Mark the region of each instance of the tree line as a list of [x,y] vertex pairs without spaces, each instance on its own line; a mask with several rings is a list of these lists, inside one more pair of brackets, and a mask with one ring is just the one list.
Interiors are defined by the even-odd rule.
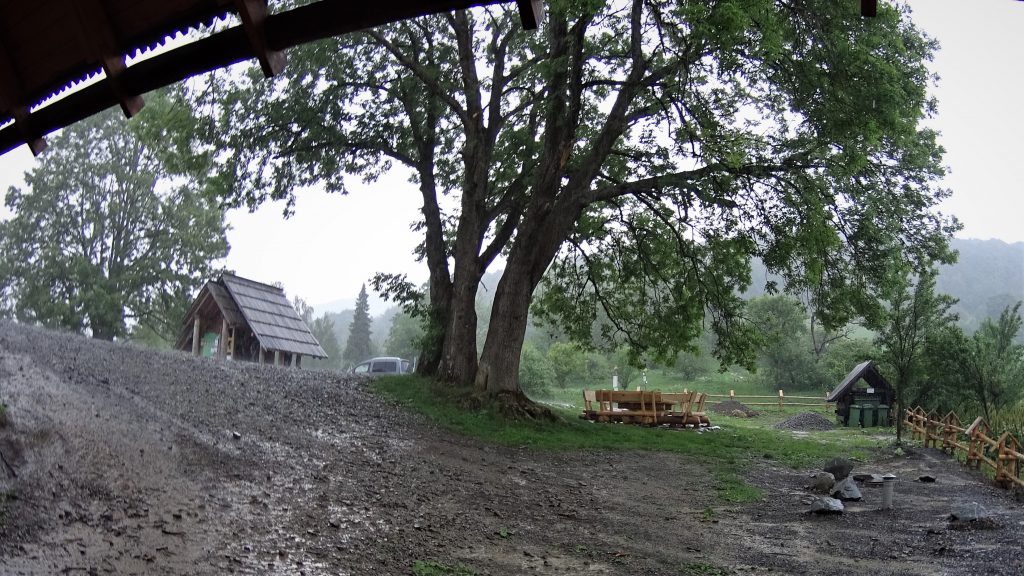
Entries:
[[[816,331],[835,330],[856,319],[879,323],[886,313],[886,291],[954,257],[947,241],[960,225],[937,207],[950,192],[940,186],[942,150],[923,121],[934,112],[927,64],[936,47],[899,7],[881,6],[877,18],[862,20],[854,4],[826,0],[805,0],[797,7],[769,0],[698,2],[551,0],[541,32],[522,31],[515,8],[496,6],[410,20],[293,49],[287,71],[274,81],[259,81],[256,67],[246,74],[212,74],[168,93],[167,117],[129,122],[134,137],[149,138],[149,150],[169,177],[150,193],[177,190],[199,198],[175,206],[209,206],[222,223],[222,208],[283,200],[288,211],[301,187],[315,185],[343,194],[350,174],[372,181],[397,164],[411,169],[421,207],[419,256],[431,272],[426,287],[412,285],[400,271],[383,271],[372,283],[422,323],[420,370],[515,415],[544,416],[521,392],[519,376],[531,313],[579,346],[624,351],[634,365],[641,357],[667,362],[709,333],[710,354],[726,365],[754,366],[760,337],[739,294],[751,284],[750,259],[755,256],[813,311]],[[4,301],[25,320],[73,324],[102,335],[126,329],[108,302],[132,291],[126,279],[80,295],[64,285],[47,294],[58,306],[29,297],[30,270],[5,262]],[[495,287],[482,345],[478,345],[477,297],[481,278],[501,259],[506,270]],[[51,244],[29,238],[27,257],[55,256],[62,278],[75,278],[87,258],[66,258]],[[153,299],[186,285],[184,273],[145,291],[120,309],[135,314]],[[217,230],[199,236],[197,214],[178,219],[159,213],[187,234],[180,242],[208,242]],[[124,266],[108,258],[96,274],[105,279]],[[171,269],[202,271],[173,255],[164,256]],[[27,204],[14,193],[12,211],[28,213]],[[109,139],[93,133],[82,139],[99,147]],[[112,234],[101,253],[123,241]],[[60,234],[72,225],[47,222]],[[57,184],[57,192],[75,190],[76,184]],[[57,172],[76,162],[52,162]]]

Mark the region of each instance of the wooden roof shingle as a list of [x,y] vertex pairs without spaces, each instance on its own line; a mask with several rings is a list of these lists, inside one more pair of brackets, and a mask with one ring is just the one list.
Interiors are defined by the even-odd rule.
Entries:
[[233,274],[226,273],[221,276],[220,282],[237,306],[241,314],[263,348],[326,359],[327,355],[315,337],[289,301],[281,288],[240,277]]

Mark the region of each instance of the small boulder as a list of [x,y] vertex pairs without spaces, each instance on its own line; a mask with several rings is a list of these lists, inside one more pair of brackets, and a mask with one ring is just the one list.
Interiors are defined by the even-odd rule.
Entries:
[[843,480],[849,475],[853,468],[853,464],[850,460],[843,458],[834,458],[823,467],[824,471],[832,474],[837,482]]
[[833,497],[843,501],[858,501],[862,499],[862,495],[853,478],[847,477],[842,480],[838,481],[832,488],[830,493]]
[[932,483],[936,482],[936,478],[934,476],[928,475],[923,475],[919,476],[918,481],[922,483]]
[[805,512],[809,514],[842,514],[845,509],[843,503],[837,499],[825,496],[819,496],[812,501],[810,508]]
[[976,502],[962,503],[953,505],[950,517],[950,521],[967,522],[972,522],[989,518],[989,513],[985,508]]
[[812,483],[809,487],[811,491],[821,494],[829,494],[832,488],[835,484],[835,478],[831,473],[827,472],[816,473],[812,478]]

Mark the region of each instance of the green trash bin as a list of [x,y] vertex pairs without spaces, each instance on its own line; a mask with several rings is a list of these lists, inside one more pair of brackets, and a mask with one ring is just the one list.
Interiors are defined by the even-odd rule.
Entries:
[[858,427],[862,426],[862,406],[854,404],[850,406],[850,410],[848,422],[848,426],[854,426]]
[[877,426],[888,427],[889,425],[889,405],[880,404],[877,408]]

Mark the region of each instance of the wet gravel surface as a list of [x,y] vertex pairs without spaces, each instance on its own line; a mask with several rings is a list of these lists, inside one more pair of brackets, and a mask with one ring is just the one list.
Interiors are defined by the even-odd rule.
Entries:
[[[748,480],[766,492],[762,502],[730,506],[716,498],[715,481],[698,460],[660,453],[548,452],[491,445],[449,434],[371,394],[364,382],[336,374],[201,359],[0,323],[0,401],[9,405],[7,426],[0,427],[0,452],[11,467],[0,466],[0,574],[412,574],[415,561],[465,565],[482,574],[1021,574],[1024,525],[1022,505],[933,451],[858,466],[915,478],[923,469],[939,478],[935,484],[901,483],[897,512],[878,512],[878,491],[865,489],[865,498],[839,517],[808,517],[801,500],[809,471],[785,470],[760,460],[747,464]],[[950,530],[944,520],[952,501],[978,501],[992,512],[996,528],[983,531]]]
[[782,430],[813,431],[818,431],[831,430],[835,428],[834,423],[827,418],[817,413],[811,412],[799,413],[776,424],[774,428]]

